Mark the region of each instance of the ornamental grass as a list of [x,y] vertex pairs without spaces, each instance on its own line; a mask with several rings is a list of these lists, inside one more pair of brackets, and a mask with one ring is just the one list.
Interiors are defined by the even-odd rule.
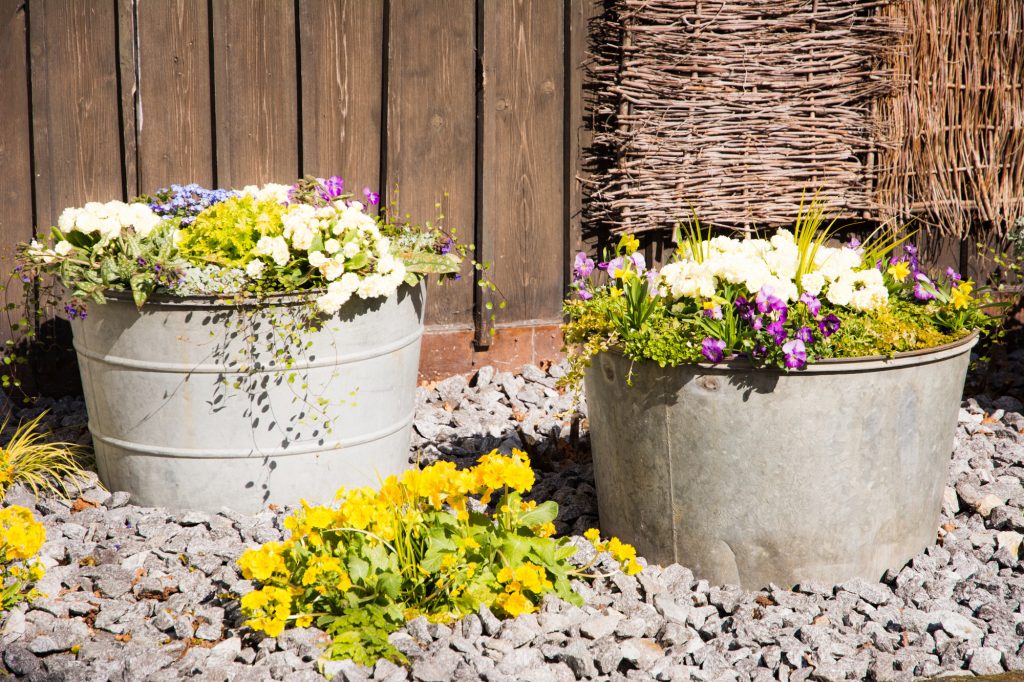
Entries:
[[[67,497],[73,490],[77,490],[85,480],[85,472],[81,469],[80,462],[84,455],[84,449],[76,444],[64,442],[50,442],[46,431],[41,425],[44,413],[19,425],[10,439],[0,450],[0,503],[4,500],[8,488],[15,483],[24,484],[37,497],[42,493],[53,494]],[[10,418],[9,414],[0,425],[0,432],[6,431]]]
[[[419,615],[439,624],[457,620],[486,606],[499,614],[512,617],[536,611],[543,596],[550,593],[578,606],[582,601],[570,585],[573,578],[590,577],[592,563],[579,568],[569,560],[578,550],[565,538],[554,538],[557,503],[523,500],[535,481],[527,454],[515,449],[510,457],[493,452],[482,456],[474,467],[460,470],[447,461],[385,479],[379,491],[368,488],[339,491],[335,507],[304,505],[284,522],[292,535],[283,542],[271,542],[245,552],[238,562],[245,578],[259,582],[259,587],[240,598],[249,627],[275,637],[287,627],[319,626],[333,636],[329,656],[370,665],[382,656],[403,663],[405,658],[388,642],[388,635]],[[595,529],[587,535],[603,551],[608,551],[628,574],[640,571],[634,548],[615,539],[602,544]]]

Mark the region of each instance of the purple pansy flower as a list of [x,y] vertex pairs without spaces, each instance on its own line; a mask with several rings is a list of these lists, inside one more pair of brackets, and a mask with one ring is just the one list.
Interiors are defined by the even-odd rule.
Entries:
[[823,318],[818,324],[819,331],[826,339],[840,329],[840,319],[835,315],[830,313]]
[[804,303],[810,313],[816,317],[820,312],[821,304],[817,297],[809,293],[805,292],[800,297],[800,302]]
[[589,277],[593,271],[595,267],[594,261],[588,257],[586,253],[581,251],[576,254],[574,263],[573,272],[575,278],[578,279]]
[[709,362],[714,363],[721,362],[724,358],[725,341],[708,337],[703,340],[702,345],[702,353]]
[[370,204],[375,206],[380,203],[380,197],[379,193],[373,191],[368,187],[363,187],[363,193],[369,203]]
[[717,305],[712,306],[714,307],[704,309],[703,314],[707,317],[711,319],[717,320],[721,320],[723,317],[721,306]]
[[593,294],[588,290],[584,288],[580,288],[577,292],[578,299],[586,301],[593,298]]
[[768,324],[765,330],[772,335],[774,340],[777,345],[782,345],[786,340],[788,336],[784,328],[783,322],[780,320],[775,320]]
[[947,278],[952,281],[961,281],[962,276],[951,267],[947,267],[945,273]]
[[761,331],[764,327],[764,322],[762,316],[755,316],[750,322],[752,328],[756,331]]
[[344,192],[344,180],[339,176],[332,176],[326,179],[320,179],[321,188],[318,193],[321,199],[327,202],[331,202],[336,199],[342,196]]
[[913,289],[914,297],[919,300],[924,301],[931,300],[935,298],[932,287],[932,283],[928,277],[922,273],[918,273],[915,277],[916,281]]
[[794,369],[798,369],[805,366],[807,357],[804,342],[799,339],[794,339],[783,345],[784,364],[786,368]]
[[810,344],[814,342],[814,337],[813,332],[810,327],[806,326],[802,326],[795,334],[795,338],[805,343],[806,344]]

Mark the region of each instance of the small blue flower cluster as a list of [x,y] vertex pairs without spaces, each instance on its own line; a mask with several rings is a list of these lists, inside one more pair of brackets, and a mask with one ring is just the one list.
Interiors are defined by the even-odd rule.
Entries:
[[182,226],[188,226],[200,212],[209,207],[239,194],[237,191],[221,189],[206,189],[195,183],[184,185],[173,184],[156,192],[150,205],[151,209],[163,218],[180,217]]

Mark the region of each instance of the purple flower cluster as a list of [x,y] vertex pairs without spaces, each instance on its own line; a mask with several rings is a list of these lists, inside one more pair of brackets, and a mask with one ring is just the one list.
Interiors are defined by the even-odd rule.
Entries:
[[239,194],[235,191],[220,189],[206,189],[195,183],[185,185],[173,184],[157,191],[149,205],[152,210],[159,215],[166,218],[181,217],[181,226],[186,226],[193,222],[196,216],[208,207]]
[[[807,364],[808,348],[818,341],[818,337],[827,338],[839,330],[840,319],[832,313],[821,317],[822,304],[817,297],[805,292],[801,296],[797,305],[803,305],[810,317],[817,322],[817,332],[812,326],[805,324],[799,326],[791,335],[787,325],[792,309],[784,300],[775,295],[769,286],[760,290],[754,301],[738,295],[733,303],[739,319],[753,331],[757,340],[751,352],[754,359],[761,359],[768,354],[770,345],[780,349],[784,366],[791,369],[801,369]],[[708,337],[702,343],[702,353],[710,362],[719,362],[724,356],[725,342]]]
[[[925,302],[936,298],[936,291],[940,283],[934,280],[921,270],[917,247],[911,243],[903,245],[903,255],[890,258],[889,265],[895,265],[902,262],[909,266],[910,274],[909,282],[912,283],[912,293],[914,298],[919,301]],[[951,267],[947,267],[941,282],[943,286],[953,286],[962,280],[962,276]]]
[[595,262],[582,251],[577,253],[574,261],[573,272],[573,288],[576,289],[578,297],[582,300],[589,300],[593,298],[593,294],[589,288],[590,283],[589,278],[595,269]]
[[84,320],[87,316],[87,311],[85,305],[73,302],[69,302],[64,307],[65,312],[67,315],[69,320],[79,319]]

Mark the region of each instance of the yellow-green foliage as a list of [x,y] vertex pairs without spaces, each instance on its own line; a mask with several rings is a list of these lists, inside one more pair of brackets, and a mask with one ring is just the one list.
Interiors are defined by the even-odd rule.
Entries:
[[847,313],[838,332],[824,342],[819,350],[824,352],[824,357],[853,357],[879,355],[889,356],[896,353],[933,348],[962,338],[971,332],[972,328],[947,333],[936,327],[932,322],[935,304],[922,305],[891,299],[889,305],[873,311],[861,313]]
[[[289,624],[302,627],[315,623],[334,637],[330,656],[370,665],[381,655],[401,661],[401,656],[388,641],[388,634],[402,626],[407,619],[424,616],[437,623],[459,619],[485,605],[503,615],[514,616],[535,611],[542,596],[551,592],[574,604],[582,603],[569,580],[584,575],[588,567],[576,568],[568,560],[577,550],[564,539],[553,538],[557,505],[551,501],[538,504],[521,498],[532,486],[535,477],[526,454],[515,450],[508,458],[491,451],[471,469],[460,470],[448,461],[386,479],[378,491],[368,488],[339,491],[337,508],[305,506],[284,522],[292,535],[285,542],[270,542],[244,553],[238,563],[246,579],[259,581],[262,586],[240,598],[248,626],[276,637]],[[609,552],[630,574],[640,571],[633,548],[614,539],[601,544],[596,530],[587,534],[600,550]],[[493,515],[470,511],[469,496],[496,503]]]
[[285,208],[282,204],[272,200],[258,201],[248,194],[228,199],[206,209],[189,225],[181,228],[181,239],[178,245],[181,254],[186,260],[196,263],[208,263],[228,268],[244,268],[252,258],[252,252],[261,236],[280,236],[283,232],[282,218]]
[[32,559],[45,541],[45,530],[41,524],[35,520],[31,511],[21,506],[11,506],[0,509],[0,612],[6,611],[22,600],[31,600],[40,594],[30,585],[44,575],[43,566]]
[[[68,485],[77,486],[85,477],[79,463],[83,448],[72,443],[58,442],[48,442],[46,431],[40,425],[45,413],[18,426],[10,440],[0,450],[0,502],[2,502],[10,485],[20,483],[30,488],[37,497],[41,491],[65,496],[69,494]],[[6,430],[9,417],[0,424],[0,431]]]

